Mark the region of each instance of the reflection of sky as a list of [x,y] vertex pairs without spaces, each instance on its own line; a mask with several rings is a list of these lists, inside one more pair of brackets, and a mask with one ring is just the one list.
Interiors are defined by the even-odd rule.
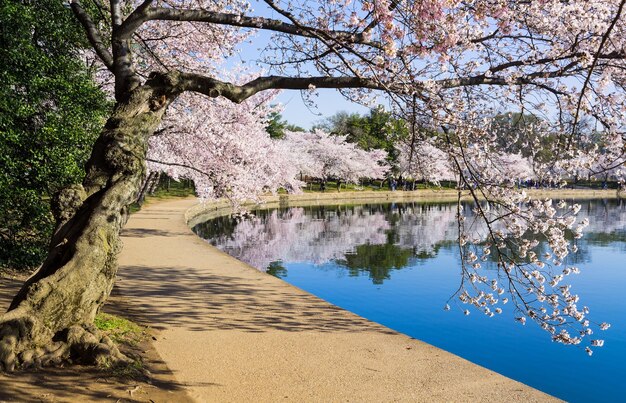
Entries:
[[[459,258],[452,240],[456,237],[455,229],[454,205],[405,204],[396,206],[350,207],[315,209],[294,209],[258,214],[256,219],[212,241],[227,244],[261,250],[265,242],[273,252],[261,255],[262,261],[281,260],[281,275],[285,280],[330,302],[370,319],[459,355],[481,365],[569,401],[623,401],[623,377],[626,372],[626,302],[626,268],[624,264],[626,248],[626,202],[581,202],[580,218],[589,217],[591,224],[579,242],[579,252],[569,258],[581,267],[581,274],[568,277],[573,292],[580,295],[580,305],[590,306],[590,319],[612,323],[610,330],[594,336],[605,340],[605,347],[595,349],[593,357],[589,357],[579,348],[552,343],[547,334],[532,323],[523,326],[513,320],[513,306],[504,304],[502,316],[489,318],[474,310],[467,318],[454,302],[452,311],[444,312],[442,307],[456,290],[459,280]],[[341,257],[344,253],[354,253],[362,243],[373,245],[394,245],[402,248],[412,246],[412,253],[420,257],[410,259],[404,268],[395,268],[382,273],[350,268]],[[245,242],[245,234],[252,235],[259,243]],[[400,254],[405,249],[390,249]],[[304,258],[295,256],[302,251]],[[307,261],[314,254],[320,255]]]
[[447,312],[441,309],[458,285],[458,257],[453,249],[442,249],[435,259],[421,260],[419,264],[395,272],[383,285],[375,284],[366,276],[350,277],[347,268],[330,263],[319,268],[304,264],[286,265],[288,273],[284,280],[343,308],[429,343],[507,376],[569,401],[576,402],[623,402],[623,378],[626,372],[626,299],[622,296],[626,285],[626,273],[623,254],[611,247],[595,247],[589,252],[593,259],[582,267],[582,274],[571,278],[574,291],[580,294],[582,303],[590,307],[592,317],[612,323],[611,329],[596,336],[607,341],[604,347],[595,349],[594,355],[590,358],[580,348],[553,343],[544,331],[530,323],[523,326],[512,319],[512,306],[505,304],[503,315],[490,318],[475,311],[466,317],[455,307]]

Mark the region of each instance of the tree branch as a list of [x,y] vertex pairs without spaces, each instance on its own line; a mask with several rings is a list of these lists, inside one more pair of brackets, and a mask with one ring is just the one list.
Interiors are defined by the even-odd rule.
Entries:
[[88,40],[103,63],[109,70],[113,71],[113,57],[104,44],[95,25],[88,14],[84,10],[78,0],[72,0],[71,7],[74,14],[85,30]]
[[154,1],[155,0],[144,0],[140,5],[135,8],[125,20],[122,25],[118,31],[118,34],[124,35],[126,37],[130,37],[142,23],[146,21],[146,13],[149,8]]
[[116,30],[122,23],[122,16],[121,5],[120,0],[110,0],[111,23],[112,23],[113,30]]
[[588,73],[581,89],[577,104],[574,120],[572,127],[571,133],[569,137],[567,147],[568,147],[572,140],[578,123],[580,111],[586,90],[599,59],[603,48],[617,22],[620,18],[624,7],[626,3],[626,0],[622,0],[619,5],[617,12],[611,23],[602,37],[601,41],[588,72]]
[[259,29],[279,32],[301,37],[316,38],[320,35],[331,38],[339,42],[346,42],[365,45],[377,48],[382,47],[380,43],[366,39],[365,35],[346,31],[327,31],[312,27],[299,26],[274,19],[259,17],[252,17],[235,14],[222,13],[196,9],[190,10],[184,9],[158,8],[137,9],[127,18],[118,31],[121,38],[128,38],[144,23],[151,20],[162,20],[196,22],[201,22],[255,29]]
[[268,6],[286,18],[298,29],[310,32],[313,38],[317,39],[321,42],[333,53],[338,57],[346,68],[355,76],[360,77],[361,75],[341,53],[338,48],[344,48],[366,64],[369,64],[373,63],[361,54],[348,46],[352,42],[339,41],[332,35],[320,30],[311,31],[308,27],[301,24],[291,12],[282,9],[273,0],[264,0]]
[[[193,91],[213,97],[222,96],[234,102],[239,103],[259,92],[270,89],[306,90],[312,88],[329,88],[336,89],[347,88],[388,89],[388,87],[372,79],[353,77],[293,77],[271,76],[260,77],[242,85],[237,85],[197,74],[189,73],[178,73],[178,78],[175,87],[181,91]],[[398,87],[392,89],[398,92],[405,92],[403,88]]]
[[[345,76],[337,77],[320,76],[316,77],[299,77],[267,76],[259,77],[242,85],[237,85],[199,74],[173,71],[165,74],[166,80],[177,92],[192,91],[212,97],[224,97],[236,103],[240,103],[259,92],[271,89],[300,90],[306,90],[318,88],[339,89],[361,88],[386,91],[396,94],[414,95],[423,100],[425,87],[423,82],[416,82],[409,86],[399,84],[385,83],[369,78]],[[484,85],[533,85],[559,95],[559,91],[540,82],[535,82],[529,77],[520,77],[513,81],[509,81],[503,78],[479,76],[439,80],[434,83],[443,89]],[[539,78],[545,78],[543,74]]]

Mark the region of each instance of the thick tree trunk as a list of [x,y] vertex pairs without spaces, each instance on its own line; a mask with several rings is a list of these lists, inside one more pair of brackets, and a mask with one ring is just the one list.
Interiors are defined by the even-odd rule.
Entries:
[[101,337],[92,324],[94,317],[107,298],[113,286],[117,270],[116,256],[121,248],[119,234],[127,219],[128,207],[135,199],[145,173],[145,158],[148,140],[159,124],[166,108],[176,94],[166,75],[153,78],[130,94],[127,99],[118,103],[94,147],[82,186],[76,185],[60,191],[53,204],[53,211],[57,220],[57,228],[52,238],[48,257],[40,268],[24,285],[12,302],[8,312],[0,317],[0,366],[9,371],[18,366],[43,365],[57,363],[68,358],[94,362],[109,358],[121,358],[115,346],[105,337]]
[[155,182],[158,182],[158,172],[149,172],[151,173],[147,176],[142,185],[138,196],[136,202],[140,206],[142,206],[145,200],[146,195],[151,193],[152,190],[155,186]]

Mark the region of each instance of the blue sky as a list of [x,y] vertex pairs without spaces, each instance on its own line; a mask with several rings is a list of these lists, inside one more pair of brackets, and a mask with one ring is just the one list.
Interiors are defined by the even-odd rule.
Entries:
[[[291,123],[302,127],[309,130],[313,124],[340,111],[357,112],[363,114],[368,113],[369,109],[361,105],[352,102],[343,97],[337,90],[329,89],[320,89],[314,98],[315,104],[315,108],[310,108],[303,102],[301,92],[296,90],[285,90],[278,96],[277,101],[284,106],[283,115],[284,119]],[[270,35],[265,32],[260,32],[252,39],[252,43],[245,43],[240,46],[240,52],[238,56],[231,59],[231,61],[234,65],[243,60],[248,66],[257,65],[259,70],[267,70],[267,66],[256,62],[259,57],[259,48],[263,48],[269,39]]]
[[290,123],[300,126],[306,129],[310,129],[313,124],[322,119],[341,111],[356,112],[363,114],[369,113],[369,109],[360,105],[351,102],[347,100],[336,90],[319,90],[318,95],[315,99],[317,108],[311,110],[303,103],[300,91],[285,91],[278,97],[278,101],[284,105],[283,118]]
[[[368,113],[370,109],[348,101],[336,90],[325,89],[318,90],[315,98],[316,108],[308,108],[302,100],[301,91],[283,91],[276,100],[284,105],[283,118],[292,124],[300,126],[309,130],[313,124],[340,111],[355,112],[362,114]],[[271,34],[266,31],[259,31],[251,38],[251,43],[244,42],[239,47],[240,51],[238,56],[232,57],[226,64],[233,66],[244,60],[247,65],[259,65],[259,70],[268,68],[262,64],[256,63],[259,57],[259,50],[265,47],[271,39]],[[268,9],[266,5],[257,1],[251,1],[254,11],[250,15],[274,18],[281,18],[272,10]]]

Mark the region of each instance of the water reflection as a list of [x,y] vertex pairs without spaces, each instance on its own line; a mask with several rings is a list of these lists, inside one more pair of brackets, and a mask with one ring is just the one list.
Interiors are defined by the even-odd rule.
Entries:
[[[348,206],[295,207],[284,209],[254,211],[253,217],[243,220],[228,216],[217,218],[194,227],[196,233],[220,249],[260,270],[264,270],[283,278],[286,272],[280,262],[311,262],[317,265],[334,262],[347,268],[349,276],[368,275],[374,284],[382,284],[384,280],[389,279],[392,271],[413,265],[416,261],[435,258],[441,248],[453,248],[457,238],[456,203],[404,203]],[[579,202],[582,206],[578,219],[589,218],[590,224],[579,244],[579,252],[568,257],[569,264],[581,264],[590,260],[584,244],[609,245],[626,251],[626,230],[623,224],[626,220],[626,203],[622,200],[588,200]],[[464,204],[464,210],[475,234],[484,233],[484,223],[471,217],[472,204]],[[536,251],[539,255],[547,251],[547,246],[541,243]]]
[[[414,204],[297,208],[269,211],[257,211],[255,218],[239,222],[231,217],[224,217],[196,226],[195,231],[230,254],[336,305],[396,330],[434,345],[568,401],[577,402],[602,401],[623,401],[623,378],[626,373],[626,300],[623,296],[626,285],[626,268],[623,263],[626,250],[626,202],[612,200],[579,201],[582,206],[578,219],[589,218],[590,225],[578,242],[578,252],[567,257],[569,264],[580,265],[582,274],[568,278],[583,303],[590,307],[593,318],[611,323],[613,327],[600,335],[607,343],[589,358],[580,348],[553,343],[539,327],[519,324],[515,319],[515,306],[503,305],[504,314],[491,318],[477,313],[465,317],[460,309],[445,311],[441,308],[459,285],[459,258],[456,243],[456,204]],[[473,227],[479,234],[482,229],[478,221]],[[485,264],[485,270],[493,270],[496,264]],[[547,247],[540,243],[538,253],[542,253]],[[464,205],[465,213],[471,212],[471,205]]]
[[357,245],[353,253],[347,253],[344,259],[340,259],[335,262],[346,267],[350,276],[358,276],[366,272],[374,284],[382,284],[384,280],[389,279],[391,271],[403,268],[409,265],[414,254],[413,250],[409,248],[404,248],[390,243],[386,243],[381,245]]

